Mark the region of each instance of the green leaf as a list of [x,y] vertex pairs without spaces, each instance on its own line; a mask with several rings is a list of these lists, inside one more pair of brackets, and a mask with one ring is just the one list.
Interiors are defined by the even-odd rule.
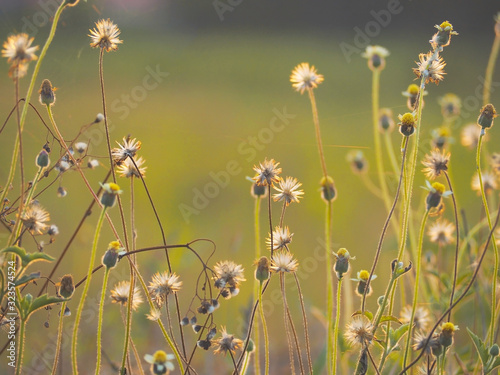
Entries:
[[13,253],[17,255],[22,259],[26,255],[26,251],[22,248],[15,246],[11,246],[1,250],[0,253]]
[[391,321],[401,324],[403,323],[397,318],[393,316],[389,316],[385,315],[387,316],[382,316],[380,320],[380,323],[384,322]]
[[15,286],[17,287],[18,286],[23,285],[33,280],[40,278],[41,274],[40,272],[34,272],[29,275],[25,275],[23,276],[15,282]]
[[[364,315],[371,321],[373,320],[373,314],[369,311],[366,310],[363,314]],[[357,315],[361,315],[362,313],[362,311],[360,310],[358,310],[352,314],[351,317],[353,317]]]
[[405,323],[399,327],[395,330],[391,329],[390,331],[390,335],[391,347],[394,349],[397,345],[400,340],[409,329],[409,323]]
[[488,349],[482,340],[471,331],[467,327],[467,332],[468,332],[480,357],[483,367],[485,366],[490,356],[489,355],[489,351]]
[[31,304],[26,316],[27,319],[33,312],[49,305],[67,301],[70,299],[66,299],[54,296],[49,296],[46,294],[44,294],[34,300]]
[[17,255],[21,259],[22,263],[22,267],[27,267],[30,263],[38,261],[54,261],[55,259],[48,255],[42,252],[30,253],[26,253],[25,249],[15,246],[10,246],[0,251],[0,253],[13,253]]
[[494,369],[499,366],[500,366],[500,357],[496,357],[492,363],[490,365],[487,370],[487,372],[485,369],[485,374],[487,374],[491,372]]

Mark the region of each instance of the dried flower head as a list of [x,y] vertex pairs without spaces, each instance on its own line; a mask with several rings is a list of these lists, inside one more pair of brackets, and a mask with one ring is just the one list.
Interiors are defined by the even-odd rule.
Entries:
[[306,89],[308,90],[316,88],[318,84],[322,83],[324,79],[323,75],[318,74],[314,66],[309,66],[309,63],[302,63],[294,68],[290,77],[290,82],[292,82],[292,86],[298,91],[303,94]]
[[147,167],[143,167],[145,160],[141,157],[137,158],[133,158],[133,160],[130,158],[125,159],[123,162],[118,165],[117,170],[121,177],[131,178],[134,177],[139,178],[142,176],[144,179],[145,175],[145,171]]
[[30,233],[35,234],[42,234],[48,225],[45,223],[50,220],[50,216],[48,212],[44,209],[37,203],[33,202],[27,207],[21,215],[20,218],[23,224]]
[[[282,249],[288,249],[288,244],[292,242],[293,233],[290,233],[289,228],[285,226],[285,227],[276,226],[273,232],[273,243],[272,250],[274,251]],[[269,235],[266,241],[267,246],[271,251],[271,236]]]
[[182,281],[179,281],[179,276],[174,273],[170,273],[166,271],[160,274],[159,272],[153,275],[152,280],[148,288],[152,298],[155,302],[158,307],[160,307],[166,302],[167,298],[170,294],[176,293],[180,290],[182,285]]
[[157,375],[162,375],[166,374],[175,369],[173,362],[172,362],[176,357],[172,354],[166,354],[164,351],[160,350],[151,355],[147,354],[144,357],[145,361],[151,364],[151,370],[152,374]]
[[346,327],[345,337],[347,341],[350,346],[360,346],[364,347],[370,345],[374,337],[373,334],[373,326],[369,319],[363,315],[356,315],[352,320]]
[[264,256],[263,256],[254,262],[255,263],[253,264],[257,266],[255,272],[255,279],[261,282],[261,283],[269,279],[270,275],[270,262],[268,258]]
[[26,33],[20,33],[20,34],[9,36],[3,45],[2,56],[7,58],[7,62],[15,66],[20,66],[28,63],[37,59],[37,57],[34,53],[38,50],[39,46],[31,46],[33,42],[34,38],[30,38]]
[[222,326],[221,331],[221,336],[213,342],[215,346],[214,353],[217,354],[222,354],[226,355],[229,351],[231,354],[235,354],[236,350],[240,350],[243,346],[243,341],[234,337],[232,334],[228,334],[226,328]]
[[434,222],[430,227],[428,233],[431,242],[437,243],[442,246],[448,245],[448,244],[452,243],[455,239],[453,235],[456,229],[454,224],[443,218],[440,218]]
[[259,166],[252,167],[257,174],[253,179],[257,185],[262,186],[272,186],[273,183],[277,183],[280,179],[278,175],[281,173],[282,169],[278,168],[279,162],[275,162],[275,159],[267,160],[267,158],[261,163],[259,163]]
[[429,153],[431,154],[426,154],[424,159],[422,163],[425,167],[423,171],[427,178],[432,180],[441,175],[442,172],[449,170],[447,165],[449,161],[450,157],[450,153],[445,151],[441,152],[437,149],[434,150]]
[[152,308],[148,314],[146,314],[147,319],[153,321],[157,321],[160,319],[161,315],[161,310],[154,308]]
[[71,298],[75,290],[74,282],[73,279],[72,275],[68,274],[63,276],[58,284],[58,292],[60,296],[67,299]]
[[53,87],[49,79],[44,79],[41,85],[41,87],[39,91],[39,102],[43,105],[54,105],[56,99],[54,91],[58,90],[54,87]]
[[454,31],[451,22],[446,21],[439,25],[435,25],[439,32],[435,33],[432,38],[429,42],[433,48],[439,48],[441,49],[449,45],[451,40],[451,35],[458,35],[457,31]]
[[241,282],[245,281],[244,274],[244,268],[240,265],[237,264],[232,261],[227,260],[219,262],[214,266],[214,270],[216,274],[215,278],[215,286],[221,289],[226,288],[238,288]]
[[78,142],[74,144],[74,148],[78,153],[82,154],[86,151],[88,147],[88,143],[84,142]]
[[[489,194],[498,188],[497,180],[497,176],[491,172],[483,171],[482,174],[482,180],[485,193]],[[473,177],[471,185],[472,185],[472,190],[476,191],[480,196],[481,192],[481,185],[478,172]]]
[[[425,330],[429,323],[429,310],[421,306],[417,306],[415,312],[413,321],[415,329],[421,331]],[[407,305],[402,309],[400,317],[401,317],[401,322],[405,323],[409,323],[411,319],[412,310],[411,306]]]
[[102,19],[95,23],[96,27],[90,31],[89,37],[92,39],[90,45],[93,49],[99,47],[108,52],[113,51],[118,49],[118,45],[124,42],[118,38],[121,32],[118,28],[109,18],[106,20]]
[[[131,284],[130,285],[130,281],[119,281],[110,292],[111,302],[119,304],[123,306],[126,306],[128,302]],[[131,308],[135,311],[144,301],[144,300],[139,288],[137,286],[134,288],[133,295],[132,304]]]
[[377,45],[375,46],[370,46],[370,45],[366,47],[366,51],[360,55],[368,60],[368,66],[371,71],[377,70],[383,70],[385,66],[385,58],[391,53],[385,48]]
[[279,179],[279,187],[274,187],[279,193],[273,195],[274,201],[284,201],[286,206],[293,202],[299,203],[299,199],[301,198],[304,193],[303,190],[298,190],[302,184],[295,178],[291,177],[286,177],[286,179]]
[[441,107],[441,112],[444,118],[447,119],[454,118],[460,115],[461,106],[462,106],[460,98],[456,95],[452,93],[448,93],[438,100]]
[[112,154],[113,160],[117,163],[121,162],[130,157],[134,157],[139,149],[141,148],[141,142],[136,140],[136,138],[132,139],[128,137],[123,139],[123,144],[117,143],[119,147],[112,149]]
[[494,106],[491,104],[487,104],[482,107],[480,114],[478,118],[477,123],[484,130],[493,126],[493,121],[498,115],[496,111]]
[[[416,84],[413,83],[408,86],[407,90],[402,92],[402,95],[408,98],[407,101],[407,106],[410,111],[414,111],[416,107],[419,97],[420,87]],[[428,92],[424,90],[423,95],[424,96],[428,94]],[[424,102],[422,99],[422,109],[424,105]]]
[[435,332],[427,343],[427,335],[421,332],[416,332],[414,339],[414,345],[412,346],[414,350],[418,351],[423,349],[426,355],[431,355],[439,350],[440,346],[439,339],[439,334],[436,333]]
[[425,79],[425,83],[433,82],[437,85],[443,80],[445,73],[443,69],[446,65],[443,59],[439,56],[435,57],[433,53],[431,52],[425,54],[419,54],[419,62],[416,63],[418,67],[412,69],[418,79],[422,77]]
[[[473,123],[475,124],[469,124],[463,127],[461,133],[461,141],[462,145],[470,149],[471,150],[476,149],[478,142],[480,134],[480,130],[478,129],[477,124]],[[488,134],[486,134],[483,138],[483,140],[487,140]]]
[[278,251],[273,254],[271,261],[271,270],[276,273],[281,272],[285,272],[287,273],[292,272],[296,272],[299,264],[297,260],[293,258],[293,254],[285,250],[281,250],[283,251]]

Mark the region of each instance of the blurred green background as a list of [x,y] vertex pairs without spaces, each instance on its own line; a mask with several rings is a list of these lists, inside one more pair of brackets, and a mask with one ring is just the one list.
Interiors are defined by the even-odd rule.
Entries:
[[[318,191],[321,174],[308,98],[293,91],[289,82],[290,71],[300,62],[310,62],[326,77],[316,94],[328,168],[338,188],[338,198],[334,205],[333,248],[345,247],[358,258],[353,264],[353,278],[356,271],[370,267],[385,215],[382,202],[373,196],[352,172],[345,159],[348,151],[361,148],[374,167],[371,115],[371,73],[358,52],[346,57],[341,47],[348,44],[362,52],[358,29],[369,34],[367,43],[383,45],[391,52],[381,79],[380,104],[397,114],[406,112],[406,99],[401,94],[415,78],[411,70],[420,53],[427,52],[434,25],[448,19],[460,34],[444,52],[447,76],[439,86],[429,84],[422,124],[422,148],[430,150],[430,130],[442,125],[438,98],[451,91],[467,101],[459,124],[474,122],[482,101],[477,96],[494,36],[493,17],[500,8],[496,2],[341,1],[330,4],[320,1],[201,2],[121,1],[84,2],[63,12],[60,26],[37,79],[49,78],[58,89],[54,111],[57,123],[69,141],[102,110],[98,74],[98,51],[89,47],[88,29],[100,18],[110,18],[122,29],[120,50],[104,55],[104,76],[113,143],[129,134],[143,143],[140,153],[146,160],[148,185],[167,232],[169,243],[183,243],[198,238],[211,238],[218,246],[212,261],[230,259],[245,265],[247,281],[238,297],[222,303],[215,322],[243,336],[244,311],[251,299],[254,255],[253,204],[246,176],[253,176],[252,166],[267,157],[280,161],[284,176],[291,175],[301,180],[306,195],[301,203],[290,206],[285,219],[294,235],[291,250],[303,264],[302,284],[306,306],[325,310],[324,263],[317,255],[322,247],[324,206]],[[66,198],[56,198],[57,183],[38,199],[51,212],[51,221],[59,226],[61,234],[45,251],[57,257],[89,204],[90,196],[76,173],[66,173],[60,183],[69,191]],[[3,40],[12,32],[28,31],[41,47],[48,33],[50,9],[57,2],[1,1],[0,34]],[[460,207],[465,209],[472,224],[480,217],[480,200],[469,187],[474,170],[474,154],[460,146],[458,129],[453,135],[451,170]],[[71,273],[79,280],[85,274],[96,218],[95,213],[85,224],[56,275]],[[57,313],[55,308],[50,315],[41,311],[29,323],[25,364],[29,365],[56,329]],[[138,247],[160,245],[161,237],[143,190],[136,184]],[[34,157],[50,137],[31,111],[23,135],[27,178],[35,174]],[[136,316],[133,333],[141,355],[167,348],[156,325],[144,319],[145,305]],[[199,212],[186,219],[180,207],[192,206],[196,191],[203,191],[233,160],[239,170]],[[193,256],[180,249],[172,252],[175,269],[185,284],[180,299],[184,308],[189,303],[200,267]],[[118,358],[122,345],[122,329],[117,306],[106,304],[104,348],[113,361]],[[270,316],[273,353],[279,354],[274,370],[288,364],[280,303],[278,299]],[[397,240],[392,234],[387,239],[369,307],[375,311],[375,297],[383,294],[391,260],[395,257]],[[15,122],[11,120],[1,135],[2,161],[0,165],[0,179],[6,180],[15,133]],[[107,164],[102,122],[79,139],[92,142],[91,153]],[[4,60],[4,74],[0,75],[1,94],[0,113],[4,119],[13,106],[13,86],[7,75],[8,67]],[[153,272],[166,270],[163,254],[139,255],[140,266],[147,280]],[[93,322],[81,330],[82,359],[94,359]],[[215,373],[224,360],[199,352],[195,362],[201,373]],[[310,313],[314,358],[322,349],[320,322]],[[267,131],[278,112],[291,115],[282,132]],[[153,70],[162,72],[155,88],[146,90],[144,82]],[[375,19],[390,7],[400,10],[383,26]],[[86,174],[96,187],[107,171],[102,167]],[[490,151],[497,151],[498,128],[490,131]],[[122,262],[116,270],[117,279],[127,278],[128,266]],[[107,228],[101,236],[101,251],[113,238]],[[92,284],[92,294],[97,295],[102,274],[97,274]],[[34,94],[32,100],[47,122],[47,116]],[[264,210],[261,223],[263,239],[268,231]],[[121,183],[127,203],[130,187],[125,179]],[[202,257],[209,253],[210,246],[198,245]],[[252,149],[249,137],[261,137],[257,146]],[[417,173],[416,186],[424,185],[424,175]],[[62,366],[69,366],[69,353],[66,347]],[[298,301],[292,291],[291,304],[297,313]],[[393,133],[394,147],[399,148],[400,134]],[[495,90],[490,98],[495,105],[500,96]],[[21,94],[26,91],[28,80],[21,80]],[[193,345],[194,335],[187,331],[188,342]],[[451,220],[451,201],[445,214]],[[368,176],[377,181],[373,167]],[[425,195],[418,188],[416,201]],[[495,73],[494,82],[500,82],[500,72]],[[41,325],[49,318],[49,330]],[[69,307],[76,311],[76,299]]]

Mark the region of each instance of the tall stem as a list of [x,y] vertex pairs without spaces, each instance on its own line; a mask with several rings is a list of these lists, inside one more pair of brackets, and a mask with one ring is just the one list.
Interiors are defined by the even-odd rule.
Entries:
[[491,51],[486,70],[485,77],[483,92],[483,105],[490,103],[491,86],[493,74],[496,62],[500,48],[500,35],[496,34],[492,47]]
[[92,272],[95,259],[96,251],[100,233],[104,219],[106,211],[106,207],[103,207],[97,223],[92,248],[90,261],[86,281],[84,287],[77,310],[74,326],[72,340],[71,352],[72,360],[72,370],[74,375],[78,374],[77,359],[77,338],[79,325],[81,318],[83,308],[90,284],[92,276]]
[[98,322],[97,341],[97,357],[95,374],[97,375],[100,373],[101,357],[102,326],[103,312],[104,303],[109,275],[110,268],[106,267],[104,275],[100,301],[99,308]]
[[327,337],[328,369],[329,373],[332,373],[333,363],[333,318],[334,302],[333,279],[332,269],[331,248],[331,237],[332,215],[332,202],[328,201],[326,205],[325,232],[326,262],[327,302]]
[[323,174],[326,180],[328,175],[327,172],[323,149],[320,129],[318,113],[317,107],[313,90],[312,88],[308,88],[308,92],[311,104],[314,124],[319,155]]
[[[260,243],[260,225],[259,221],[260,205],[261,200],[260,196],[255,198],[254,217],[254,225],[255,247],[255,260],[259,260],[261,256]],[[254,340],[255,350],[254,367],[254,371],[255,375],[260,375],[260,334],[258,320],[254,321]],[[254,281],[254,304],[259,298],[259,286],[262,284],[256,278]]]
[[16,369],[16,375],[20,375],[22,370],[22,366],[24,350],[25,334],[25,328],[26,322],[24,319],[20,319],[19,340],[18,351],[17,353],[18,357]]
[[334,330],[333,339],[333,363],[332,372],[333,374],[337,374],[337,356],[338,340],[338,336],[340,320],[340,311],[341,291],[342,279],[339,279],[337,284],[336,315]]
[[59,319],[58,328],[58,333],[56,346],[56,350],[54,356],[54,361],[51,373],[51,375],[56,375],[58,363],[59,356],[61,347],[62,337],[63,322],[64,314],[66,307],[66,302],[62,302]]
[[269,345],[268,332],[267,325],[263,309],[262,300],[262,294],[263,290],[262,289],[263,284],[264,283],[260,282],[259,287],[259,311],[261,319],[263,330],[264,335],[265,357],[265,375],[269,375],[269,356],[270,358],[269,349]]

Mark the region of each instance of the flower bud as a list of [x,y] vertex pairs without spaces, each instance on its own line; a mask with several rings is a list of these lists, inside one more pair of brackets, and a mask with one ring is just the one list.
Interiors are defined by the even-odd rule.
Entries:
[[476,123],[484,129],[490,128],[493,124],[493,121],[496,116],[497,118],[497,113],[493,105],[491,104],[487,104],[481,108],[480,114]]
[[75,290],[74,282],[73,279],[72,275],[68,274],[63,276],[59,284],[59,293],[63,298],[67,299],[71,298]]
[[253,183],[251,187],[250,193],[253,198],[265,198],[267,195],[267,187],[262,185],[258,185],[255,183]]
[[323,177],[320,183],[321,187],[321,196],[323,200],[327,203],[329,202],[333,202],[337,197],[337,192],[334,183],[333,179],[329,176],[325,177],[327,178]]
[[45,79],[42,83],[41,87],[39,91],[40,97],[39,95],[39,100],[42,105],[50,105],[54,104],[56,99],[55,96],[54,92],[57,88],[53,88],[51,82],[47,79]]
[[269,279],[270,275],[270,262],[268,258],[264,256],[262,256],[256,263],[257,267],[255,272],[255,276],[256,280],[260,281],[261,283]]
[[346,158],[349,163],[350,163],[351,169],[355,174],[362,174],[367,172],[368,170],[368,162],[365,157],[362,151],[360,150],[351,150],[353,151],[349,152]]
[[441,202],[443,194],[445,191],[445,187],[442,183],[434,182],[431,186],[431,190],[427,196],[426,200],[427,206],[427,210],[434,208],[439,206]]
[[107,183],[103,185],[101,184],[103,191],[101,197],[101,204],[105,207],[113,207],[116,202],[116,197],[117,195],[122,193],[122,191],[117,184],[113,183]]
[[339,280],[342,279],[343,275],[344,274],[348,272],[349,268],[349,263],[350,259],[355,259],[355,257],[351,257],[350,254],[347,249],[343,248],[340,248],[336,254],[334,252],[334,256],[335,256],[337,261],[336,262],[334,266],[334,269]]
[[388,132],[392,132],[394,128],[395,124],[393,118],[393,114],[391,109],[386,108],[382,108],[379,112],[379,131],[383,133]]
[[252,339],[251,338],[248,342],[248,344],[246,348],[246,352],[250,353],[254,351],[255,349],[255,345]]
[[115,267],[116,267],[118,261],[119,253],[119,252],[122,248],[120,247],[120,243],[117,241],[112,241],[108,246],[107,250],[103,256],[101,262],[107,269],[111,269]]
[[416,125],[416,120],[413,114],[411,113],[405,113],[404,115],[400,115],[398,116],[401,122],[399,123],[400,129],[399,129],[401,134],[407,137],[411,136],[415,131]]
[[446,322],[448,323],[444,323],[441,327],[441,332],[439,335],[439,343],[445,348],[453,344],[453,340],[454,333],[457,329],[458,331],[458,326],[456,326],[452,323],[450,322]]
[[489,351],[489,354],[494,357],[497,357],[500,353],[500,349],[499,347],[496,343],[492,345]]
[[44,149],[43,148],[37,156],[36,161],[36,165],[41,168],[45,168],[50,164],[50,160],[48,152]]

